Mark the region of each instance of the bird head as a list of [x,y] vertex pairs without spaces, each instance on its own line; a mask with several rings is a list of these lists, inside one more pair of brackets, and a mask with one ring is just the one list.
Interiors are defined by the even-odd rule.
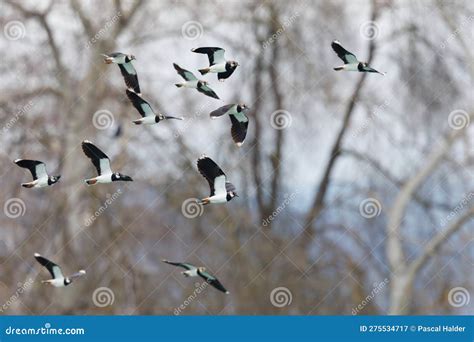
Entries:
[[50,176],[49,179],[51,183],[52,184],[57,183],[61,177],[61,175],[56,175],[58,176]]
[[241,103],[243,104],[239,104],[237,107],[237,111],[240,112],[250,109],[249,108],[246,104]]
[[199,88],[201,86],[208,86],[209,83],[208,82],[203,80],[199,80],[198,83]]
[[65,286],[66,286],[72,283],[72,280],[68,278],[64,278],[64,282]]
[[237,68],[235,67],[239,66],[239,63],[235,61],[229,61],[229,63],[232,68]]
[[136,57],[134,55],[130,55],[128,56],[130,60],[136,60]]
[[235,197],[239,197],[237,193],[234,191],[229,191],[227,195],[229,198],[229,200]]
[[198,271],[201,272],[201,273],[206,271],[206,268],[204,267],[198,267]]
[[112,181],[133,181],[133,180],[130,176],[124,175],[120,173],[117,172],[112,175]]

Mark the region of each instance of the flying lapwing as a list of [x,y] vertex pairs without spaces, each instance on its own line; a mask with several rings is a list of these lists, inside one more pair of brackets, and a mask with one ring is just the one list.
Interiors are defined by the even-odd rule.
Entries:
[[185,263],[173,262],[166,260],[161,260],[168,264],[186,269],[186,271],[181,272],[184,276],[189,277],[194,277],[199,276],[204,279],[207,283],[211,285],[220,291],[229,294],[229,293],[216,277],[207,272],[205,267],[197,267],[191,264]]
[[44,163],[40,161],[32,160],[18,159],[13,162],[17,165],[23,168],[27,168],[31,173],[33,178],[33,182],[23,183],[20,185],[26,188],[39,188],[43,187],[50,186],[58,182],[61,177],[60,175],[54,176],[49,176],[46,171],[46,167]]
[[221,48],[217,47],[202,47],[198,48],[195,48],[190,51],[202,54],[207,54],[209,61],[210,66],[199,70],[202,75],[209,73],[217,73],[219,81],[223,81],[231,76],[232,74],[239,65],[236,61],[226,61],[224,56],[225,50]]
[[177,64],[173,63],[174,67],[178,73],[185,81],[185,82],[174,84],[179,88],[183,87],[186,88],[191,88],[196,89],[200,92],[212,98],[219,99],[218,95],[210,88],[207,81],[198,80],[193,73],[180,67]]
[[198,159],[197,164],[198,169],[201,174],[205,177],[209,184],[210,188],[210,193],[209,197],[206,197],[198,202],[203,205],[210,204],[218,204],[225,203],[231,200],[235,197],[238,197],[235,186],[231,183],[226,180],[226,176],[217,164],[211,159],[204,155]]
[[85,180],[88,185],[93,185],[97,183],[109,183],[117,181],[134,181],[130,176],[124,175],[118,172],[112,172],[110,165],[110,160],[107,155],[103,152],[91,142],[85,139],[82,143],[82,148],[84,153],[91,161],[96,168],[98,173],[97,177]]
[[331,46],[338,56],[344,62],[344,66],[335,67],[334,70],[339,71],[343,70],[348,71],[368,72],[382,74],[380,75],[385,75],[385,73],[376,70],[368,66],[367,62],[362,62],[358,61],[356,56],[352,53],[348,51],[341,45],[339,41],[336,40],[332,42]]
[[42,283],[46,283],[55,287],[64,287],[70,285],[74,279],[82,276],[86,274],[86,270],[82,270],[67,277],[64,276],[61,269],[58,265],[43,257],[39,254],[35,252],[34,256],[37,261],[48,270],[52,277],[52,279],[47,280],[43,280]]
[[114,63],[118,65],[125,82],[126,86],[133,89],[137,94],[141,93],[139,85],[137,73],[131,61],[136,59],[134,55],[129,55],[117,52],[109,54],[102,54],[105,63],[110,64]]
[[215,110],[210,113],[210,118],[214,119],[223,115],[228,114],[230,118],[232,125],[231,129],[231,133],[233,140],[238,147],[242,145],[245,139],[247,132],[249,121],[246,113],[250,109],[244,104],[229,104],[219,108]]
[[131,89],[127,89],[126,93],[129,99],[140,114],[143,118],[132,121],[134,124],[141,125],[141,124],[150,125],[158,123],[163,120],[173,119],[178,120],[183,120],[183,118],[181,117],[166,116],[160,113],[155,113],[150,104],[145,100],[138,94]]

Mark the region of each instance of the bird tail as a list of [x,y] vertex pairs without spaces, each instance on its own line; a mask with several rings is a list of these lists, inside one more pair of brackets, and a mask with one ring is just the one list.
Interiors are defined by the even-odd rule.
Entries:
[[344,67],[342,66],[338,66],[340,67],[334,67],[333,69],[336,71],[340,71],[344,69]]
[[180,120],[184,120],[184,118],[182,117],[166,116],[165,115],[165,119],[171,119]]
[[97,180],[95,179],[89,179],[85,180],[86,184],[91,185],[93,185],[97,183]]
[[138,120],[133,120],[132,122],[137,125],[141,125],[143,123],[142,119],[136,119]]
[[184,84],[179,83],[176,83],[175,86],[179,88],[184,86],[182,85]]
[[209,67],[207,68],[199,69],[198,71],[202,74],[200,75],[204,75],[210,72],[210,68]]
[[30,188],[34,187],[34,184],[30,183],[22,183],[21,186],[26,188]]
[[206,205],[210,203],[210,202],[209,198],[206,198],[199,200],[196,202],[200,205]]

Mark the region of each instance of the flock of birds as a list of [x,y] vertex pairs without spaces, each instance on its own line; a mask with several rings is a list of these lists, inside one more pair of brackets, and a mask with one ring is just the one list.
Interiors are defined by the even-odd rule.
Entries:
[[[147,101],[142,98],[137,73],[132,63],[134,56],[121,53],[112,53],[107,55],[103,55],[105,63],[118,65],[127,87],[126,92],[127,96],[142,117],[132,122],[138,125],[142,124],[149,125],[158,123],[163,120],[174,119],[182,120],[182,118],[168,116],[155,112]],[[197,202],[202,205],[226,203],[238,196],[234,185],[228,181],[224,171],[210,158],[204,155],[197,160],[197,169],[208,182],[210,187],[210,195]],[[109,157],[89,140],[83,140],[82,149],[84,153],[91,161],[98,173],[97,177],[84,180],[89,185],[100,183],[110,183],[118,181],[134,181],[131,177],[111,170]],[[211,112],[209,117],[216,118],[228,114],[232,123],[231,134],[234,142],[239,147],[243,144],[247,132],[249,120],[246,114],[250,108],[244,104],[236,104],[232,103],[221,107]],[[202,47],[190,50],[193,52],[207,55],[209,60],[209,66],[198,70],[201,74],[216,73],[219,81],[223,81],[231,76],[239,64],[235,61],[227,61],[224,56],[225,50],[218,47]],[[26,188],[39,188],[51,186],[58,182],[61,176],[51,176],[47,173],[45,163],[36,160],[16,159],[15,164],[30,171],[34,180],[30,182],[20,184]],[[84,269],[66,277],[59,266],[35,252],[34,258],[48,270],[52,278],[41,282],[57,287],[63,287],[71,284],[73,280],[86,274]],[[337,71],[343,70],[384,74],[370,67],[364,62],[359,61],[355,55],[347,50],[336,40],[330,45],[344,64],[333,69]],[[207,81],[200,80],[191,72],[181,68],[178,64],[173,64],[176,71],[183,78],[185,82],[174,84],[179,88],[192,88],[212,98],[219,99],[217,95],[210,87]],[[220,292],[229,293],[215,276],[207,272],[205,267],[198,267],[188,263],[176,262],[161,260],[165,263],[186,269],[181,273],[187,277],[201,277]]]

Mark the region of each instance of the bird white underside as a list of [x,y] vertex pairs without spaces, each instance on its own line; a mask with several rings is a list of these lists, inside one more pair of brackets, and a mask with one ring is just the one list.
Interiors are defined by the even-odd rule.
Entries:
[[219,194],[214,196],[209,197],[209,202],[212,204],[219,204],[226,203],[227,201],[227,193],[223,194]]
[[112,177],[112,173],[106,173],[108,174],[103,174],[100,176],[91,179],[98,181],[96,182],[98,183],[110,183],[112,182],[111,177]]
[[155,115],[151,116],[150,114],[150,116],[146,116],[141,119],[135,120],[141,122],[142,124],[149,125],[156,124],[155,117]]
[[125,63],[125,57],[127,56],[121,56],[117,57],[113,57],[114,64],[115,63],[121,64]]
[[226,63],[224,62],[225,63],[217,64],[213,65],[209,67],[210,72],[217,73],[221,73],[226,71]]
[[33,184],[33,187],[38,188],[40,188],[48,186],[48,177],[42,177],[44,178],[39,178],[36,180],[29,183],[24,183],[27,184]]
[[345,64],[343,67],[343,70],[350,71],[359,71],[358,68],[358,63],[353,63],[349,64]]
[[54,278],[56,279],[52,279],[44,281],[43,282],[51,285],[55,287],[63,287],[65,286],[64,282],[64,278]]
[[194,81],[187,81],[180,84],[185,88],[191,88],[196,89],[197,87],[198,81],[196,80],[192,80]]
[[189,277],[194,277],[198,276],[197,271],[197,269],[192,269],[194,270],[187,270],[182,273]]

